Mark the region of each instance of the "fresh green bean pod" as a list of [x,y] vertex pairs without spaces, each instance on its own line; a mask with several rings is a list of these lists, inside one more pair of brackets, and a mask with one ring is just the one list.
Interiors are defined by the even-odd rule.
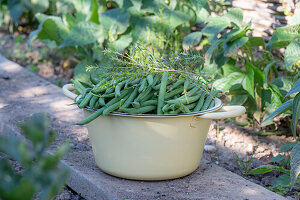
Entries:
[[141,79],[142,78],[139,78],[132,80],[130,84],[130,85],[134,86],[132,85],[136,85],[140,83]]
[[189,97],[188,96],[184,99],[179,98],[177,99],[168,100],[167,103],[171,104],[174,103],[179,103],[177,102],[184,104],[188,104],[192,103],[196,101],[200,98],[201,94],[197,94],[197,95]]
[[211,91],[210,95],[206,98],[203,106],[201,109],[201,111],[206,110],[208,109],[210,105],[213,100],[214,96],[219,92],[217,91]]
[[73,79],[71,81],[73,84],[75,89],[81,94],[84,92],[82,91],[86,88],[78,81]]
[[157,75],[155,76],[154,76],[152,85],[151,86],[152,88],[159,82],[160,78],[160,77],[161,76]]
[[190,113],[191,112],[189,108],[183,104],[180,104],[180,105],[179,109],[184,113]]
[[200,90],[197,86],[195,86],[185,94],[188,96],[192,96]]
[[129,97],[122,106],[121,109],[126,108],[130,105],[131,101],[132,103],[136,97],[138,93],[138,88],[135,88],[132,93],[131,93]]
[[147,83],[147,81],[145,77],[144,80],[143,78],[140,84],[140,88],[139,86],[138,92],[140,93],[145,90]]
[[188,78],[186,81],[185,79],[184,86],[184,91],[187,91],[190,85],[190,81]]
[[111,93],[107,94],[104,94],[99,97],[106,98],[111,98],[115,97],[115,93]]
[[136,99],[134,100],[137,102],[139,102],[143,99],[151,92],[152,88],[150,87],[148,87],[148,88],[138,95]]
[[159,90],[161,86],[161,83],[158,84],[153,87],[154,90]]
[[157,105],[157,100],[146,100],[148,101],[144,101],[140,103],[140,105],[141,107],[153,105]]
[[89,103],[89,102],[93,96],[93,93],[89,92],[78,106],[79,108],[83,108],[86,107]]
[[165,104],[162,108],[162,112],[165,113],[169,110],[170,106],[170,104]]
[[171,84],[170,89],[174,90],[175,89],[181,85],[184,84],[185,81],[182,79],[181,79],[177,81],[172,85]]
[[165,98],[166,99],[172,98],[174,96],[178,94],[181,94],[183,92],[184,88],[182,87],[178,88],[177,88],[168,93],[166,93]]
[[98,100],[100,106],[105,106],[105,99],[102,97],[101,96]]
[[149,86],[152,86],[154,79],[153,81],[153,77],[150,73],[147,77],[147,81]]
[[135,108],[140,108],[140,103],[138,102],[132,102],[131,105]]
[[213,108],[215,106],[215,102],[216,101],[212,100],[208,108],[209,109]]
[[115,97],[120,97],[121,94],[120,93],[121,89],[125,86],[126,82],[126,80],[123,81],[117,84],[117,86],[115,88]]
[[115,86],[114,85],[112,86],[107,89],[106,90],[105,94],[107,94],[114,93],[115,89]]
[[109,106],[103,111],[102,115],[105,116],[110,113],[116,110],[121,107],[124,102],[125,101],[129,98],[130,94],[129,94],[124,97],[124,98],[117,102]]
[[145,107],[141,107],[137,109],[135,108],[122,108],[121,111],[129,114],[140,114],[147,113],[156,109],[156,106],[143,106]]
[[100,81],[100,80],[92,76],[92,74],[90,74],[90,81],[95,85],[97,85]]
[[94,108],[96,103],[97,102],[98,102],[99,97],[97,96],[93,96],[89,102],[89,107]]
[[78,81],[86,88],[93,88],[94,86],[87,82],[83,81]]
[[195,108],[196,104],[197,103],[193,103],[191,104],[184,105],[190,110],[191,110]]
[[175,109],[177,110],[172,110],[165,114],[178,114],[182,111],[179,109]]
[[97,111],[94,112],[86,118],[81,121],[75,124],[78,125],[84,125],[89,123],[98,117],[102,114],[103,110],[105,110],[106,107],[102,107],[102,108],[97,110]]
[[202,90],[201,93],[201,95],[198,102],[197,103],[197,104],[193,110],[193,112],[199,112],[201,109],[204,103],[204,100],[206,96],[206,92]]
[[169,72],[165,71],[164,70],[161,82],[161,86],[159,92],[158,100],[157,109],[157,114],[162,114],[163,112],[162,113],[162,109],[164,102],[165,95],[166,91],[166,88],[168,80],[168,73]]

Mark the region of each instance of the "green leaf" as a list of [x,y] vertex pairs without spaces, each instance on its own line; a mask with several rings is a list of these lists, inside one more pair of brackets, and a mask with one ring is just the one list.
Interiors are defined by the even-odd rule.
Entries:
[[247,44],[251,47],[256,47],[261,46],[265,47],[265,43],[263,38],[261,37],[249,37],[248,43]]
[[33,13],[40,13],[38,12],[42,13],[46,11],[49,7],[49,0],[29,0],[31,1],[31,5]]
[[296,24],[298,25],[289,26],[278,28],[276,29],[267,45],[267,50],[275,49],[280,48],[286,47],[290,42],[294,40],[295,37],[299,34],[300,24]]
[[282,175],[275,179],[273,184],[272,187],[273,188],[275,188],[279,186],[289,186],[291,181],[291,177],[289,175],[285,174]]
[[114,8],[100,14],[100,21],[106,30],[110,30],[115,29],[115,30],[117,34],[121,34],[126,31],[126,30],[129,26],[130,14],[128,13],[124,10],[120,8]]
[[250,65],[246,65],[246,75],[242,82],[243,89],[244,89],[249,92],[250,95],[254,98],[255,98],[254,95],[254,72],[252,68],[251,69]]
[[291,189],[292,189],[296,181],[298,176],[300,173],[300,143],[297,143],[294,147],[292,151],[291,152],[291,161],[290,159],[291,169],[290,173],[291,181]]
[[212,43],[212,44],[206,52],[205,55],[205,62],[208,63],[209,63],[212,56],[214,52],[222,42],[222,40],[216,40],[216,41]]
[[81,46],[96,42],[97,40],[104,39],[104,34],[101,26],[96,24],[92,22],[85,21],[81,21],[83,22],[78,23],[70,32],[68,35],[63,41],[60,46],[60,47],[73,46]]
[[92,5],[92,10],[91,15],[89,19],[89,21],[93,22],[97,24],[100,24],[99,19],[98,10],[99,6],[97,0],[93,0]]
[[241,83],[245,76],[245,74],[237,72],[235,72],[226,77],[219,79],[215,81],[214,80],[213,87],[217,90],[226,91],[232,88],[234,85],[239,84]]
[[226,77],[235,72],[243,73],[243,72],[240,68],[236,67],[236,61],[234,59],[230,59],[227,63],[222,66],[223,74]]
[[109,44],[110,48],[111,48],[116,51],[121,52],[130,45],[132,41],[132,37],[131,34],[127,34],[125,35],[121,35],[121,36],[118,40],[114,41]]
[[265,78],[265,76],[263,72],[252,64],[252,63],[247,61],[246,64],[247,67],[252,69],[254,72],[254,82],[255,84],[259,84],[263,85]]
[[273,84],[277,86],[280,92],[285,97],[289,90],[290,91],[293,86],[293,77],[289,76],[281,76],[283,77],[279,77],[273,80],[272,83]]
[[278,155],[272,158],[269,162],[269,163],[273,163],[271,162],[275,163],[279,163],[284,160],[285,160],[285,156],[280,154],[278,154]]
[[191,3],[194,7],[195,5],[196,10],[200,10],[201,9],[205,6],[206,6],[206,5],[208,1],[209,0],[190,0]]
[[259,174],[264,174],[275,170],[278,171],[288,174],[289,172],[290,171],[286,170],[282,167],[277,166],[273,165],[261,165],[263,166],[258,166],[260,167],[256,168],[248,173],[246,174],[254,174],[252,175]]
[[25,5],[24,4],[21,0],[8,0],[7,4],[9,9],[11,18],[16,22],[17,22],[22,15],[24,10]]
[[188,49],[189,48],[197,45],[197,43],[198,45],[202,37],[202,33],[200,32],[193,32],[189,34],[184,38],[183,43],[183,47],[184,49]]
[[268,75],[271,67],[275,64],[276,64],[276,61],[274,60],[272,61],[268,64],[267,65],[264,70],[265,80],[264,82],[267,83],[268,81]]
[[42,14],[37,13],[39,14],[35,15],[40,22],[38,29],[30,33],[30,35],[28,41],[28,45],[31,45],[32,41],[37,38],[43,41],[51,41],[55,42],[56,45],[59,45],[67,35],[70,32],[63,22],[61,18],[54,16],[49,16]]
[[283,153],[291,151],[297,143],[295,141],[294,143],[286,144],[281,146],[280,151],[281,152]]
[[166,8],[166,9],[163,10],[160,23],[161,23],[167,27],[169,32],[171,31],[178,26],[187,22],[192,19],[186,14],[182,12],[174,10],[171,10]]
[[247,43],[248,39],[248,37],[244,37],[237,39],[231,42],[224,43],[224,50],[226,54],[233,56],[238,53],[239,48],[243,46],[243,45]]
[[287,96],[289,96],[297,92],[300,92],[300,77],[295,83],[293,87],[286,95]]
[[230,22],[228,19],[220,16],[215,16],[217,17],[209,17],[208,22],[208,23],[202,31],[203,34],[209,36],[210,39],[208,40],[211,42],[213,42],[213,39],[216,38],[217,35],[227,27],[229,26]]
[[76,65],[74,71],[74,77],[76,80],[85,81],[89,81],[90,76],[90,72],[87,72],[86,69],[87,66],[93,64],[90,62],[86,59],[85,59],[83,60]]
[[276,116],[284,112],[288,109],[292,107],[293,101],[293,99],[291,99],[285,102],[270,115],[260,124],[262,125],[269,120],[272,119]]
[[246,95],[234,95],[231,99],[229,104],[232,105],[243,105],[246,101],[247,100],[249,95],[248,94]]
[[230,21],[231,22],[235,24],[236,26],[240,27],[242,26],[243,18],[243,11],[239,8],[233,8],[229,9],[227,13],[223,16],[229,19]]
[[291,71],[291,66],[297,62],[300,61],[300,41],[293,40],[288,46],[285,52],[284,59],[284,63],[287,70]]
[[143,5],[142,0],[131,0],[131,4],[132,3],[134,8],[139,12],[141,11],[142,3]]
[[296,129],[297,123],[300,117],[300,93],[298,93],[295,97],[293,102],[292,115],[292,132],[295,139],[297,135],[296,133]]

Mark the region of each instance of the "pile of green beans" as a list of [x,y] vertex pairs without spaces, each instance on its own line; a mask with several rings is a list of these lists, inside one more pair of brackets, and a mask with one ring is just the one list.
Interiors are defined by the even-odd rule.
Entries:
[[131,114],[145,114],[170,115],[203,111],[214,107],[214,97],[218,96],[218,91],[214,91],[208,92],[193,83],[188,79],[170,80],[168,72],[164,71],[163,74],[149,75],[142,78],[125,78],[117,80],[108,80],[110,79],[99,80],[91,76],[90,82],[87,82],[72,80],[73,85],[80,95],[75,102],[79,108],[83,108],[88,107],[96,111],[82,121],[77,123],[79,125],[87,124],[101,115],[105,116],[113,112],[119,112]]

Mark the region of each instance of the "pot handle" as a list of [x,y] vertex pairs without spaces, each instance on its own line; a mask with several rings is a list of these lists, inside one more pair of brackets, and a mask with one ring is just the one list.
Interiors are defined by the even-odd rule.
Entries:
[[224,106],[218,111],[222,111],[220,112],[209,113],[202,115],[196,117],[198,117],[202,119],[223,119],[227,118],[236,117],[241,115],[245,113],[246,111],[245,107],[243,106]]
[[78,95],[77,95],[69,90],[74,90],[74,85],[72,84],[65,84],[62,89],[65,96],[69,97],[69,98],[74,100]]

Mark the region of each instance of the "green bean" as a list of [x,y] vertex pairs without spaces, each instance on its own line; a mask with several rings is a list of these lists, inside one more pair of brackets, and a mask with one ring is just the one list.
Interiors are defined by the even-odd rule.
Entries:
[[89,92],[78,106],[79,108],[83,108],[87,106],[88,105],[90,100],[93,96],[94,95],[90,92]]
[[208,108],[209,109],[214,107],[215,106],[215,102],[216,101],[212,100]]
[[121,93],[120,95],[120,90],[123,88],[126,83],[126,80],[123,81],[118,83],[116,87],[115,88],[115,97],[120,97]]
[[93,88],[93,84],[92,86],[90,83],[83,81],[78,81],[86,88]]
[[98,101],[100,106],[104,106],[105,104],[105,99],[102,97],[100,97]]
[[161,85],[158,98],[157,110],[157,114],[162,114],[162,109],[164,102],[165,95],[166,91],[166,89],[168,78],[168,72],[166,71],[164,71],[163,74],[161,81]]
[[175,110],[170,111],[166,114],[178,114],[182,111],[180,109],[177,109]]
[[189,87],[190,83],[190,80],[188,78],[186,81],[185,79],[184,86],[184,91],[187,91]]
[[185,94],[188,96],[192,96],[197,92],[200,90],[196,85],[195,87],[192,87],[194,88],[190,90]]
[[181,103],[180,104],[180,108],[179,109],[184,113],[190,113],[190,111],[188,107]]
[[142,107],[152,105],[157,105],[157,100],[149,100],[147,101],[141,102],[140,105]]
[[86,118],[81,121],[75,124],[78,125],[83,125],[89,123],[101,115],[103,111],[106,107],[101,107],[103,108],[99,109],[98,110],[94,112]]
[[135,108],[140,108],[140,103],[138,102],[132,102],[131,105]]
[[145,107],[141,107],[137,109],[135,108],[122,108],[122,111],[129,114],[138,114],[147,113],[151,111],[155,110],[156,106],[143,106]]
[[141,80],[141,78],[138,78],[132,81],[131,82],[130,84],[133,85],[139,84]]
[[99,97],[97,96],[93,96],[89,102],[89,107],[94,108],[97,101],[98,101]]
[[91,73],[90,75],[90,81],[95,85],[96,85],[101,81],[98,79],[93,77]]
[[177,102],[184,104],[188,104],[192,103],[196,101],[200,98],[201,94],[197,94],[197,95],[189,97],[187,97],[184,99],[179,98],[170,100],[169,100],[166,102],[170,104],[175,103],[179,103]]
[[194,112],[199,112],[204,103],[204,100],[206,96],[206,92],[202,90],[201,95],[198,102],[193,111]]
[[138,88],[139,93],[140,93],[145,90],[147,82],[146,78],[143,78],[145,79],[141,79],[143,80],[141,81],[139,89]]
[[148,88],[138,95],[136,99],[134,100],[137,102],[139,102],[144,98],[151,92],[152,88],[150,87],[148,87]]
[[113,86],[109,87],[108,90],[107,88],[105,93],[107,94],[112,93],[115,91],[115,86]]
[[97,109],[99,109],[101,106],[98,100],[95,104],[94,108]]
[[152,88],[156,85],[160,78],[157,74],[156,76],[154,76],[152,85],[151,86]]
[[125,99],[122,99],[119,101],[109,106],[103,111],[102,115],[105,116],[110,113],[116,110],[121,107],[124,101],[126,101],[130,95],[130,94],[127,95],[123,98]]
[[72,79],[71,81],[73,84],[75,89],[81,94],[82,94],[82,93],[85,88],[79,81]]
[[166,99],[168,99],[178,94],[181,94],[183,92],[184,88],[182,87],[178,88],[177,88],[168,93],[166,93],[165,98]]
[[111,98],[115,97],[115,93],[111,93],[107,94],[104,94],[99,97],[106,98]]
[[147,77],[147,81],[149,86],[152,86],[153,82],[153,77],[150,73]]
[[161,86],[161,83],[158,84],[152,88],[155,90],[159,90]]
[[206,110],[209,108],[210,104],[214,97],[218,92],[216,91],[211,91],[210,95],[206,98],[203,106],[201,109],[201,111]]
[[88,92],[90,92],[91,89],[89,88],[85,88],[87,89],[84,89],[82,93],[80,98],[79,99],[79,100],[75,103],[80,104],[85,97]]
[[129,97],[122,106],[121,109],[123,108],[127,108],[133,100],[134,100],[138,93],[138,88],[135,88],[132,93],[131,93]]
[[162,112],[164,113],[168,111],[169,110],[170,104],[165,104],[162,108]]
[[184,105],[190,110],[194,108],[195,108],[196,104],[197,103],[194,103],[190,104]]
[[171,88],[172,90],[183,84],[185,81],[181,79],[181,80],[176,81],[173,85],[170,86],[170,90]]
[[[154,95],[150,92],[149,94],[145,96],[140,99],[140,102],[143,102],[148,100],[153,99]],[[157,100],[156,99],[156,101],[157,101]]]

